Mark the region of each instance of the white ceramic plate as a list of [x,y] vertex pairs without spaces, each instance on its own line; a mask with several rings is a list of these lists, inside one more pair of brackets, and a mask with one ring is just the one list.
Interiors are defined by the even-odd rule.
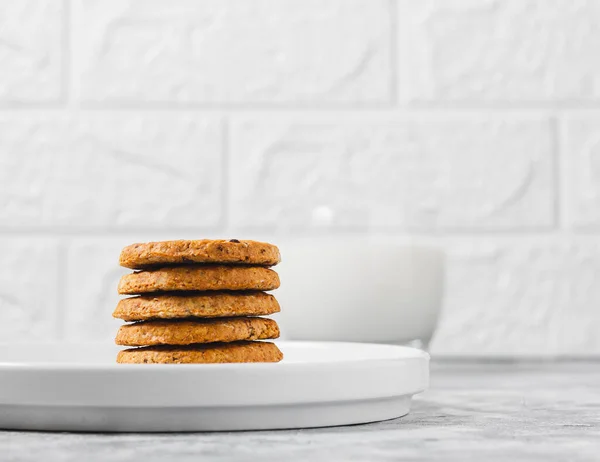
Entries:
[[115,363],[116,347],[80,345],[0,345],[0,429],[131,432],[253,430],[331,426],[371,422],[395,418],[408,413],[412,396],[428,387],[428,354],[415,349],[389,345],[317,342],[278,342],[285,356],[284,361],[274,364],[156,365],[121,365]]

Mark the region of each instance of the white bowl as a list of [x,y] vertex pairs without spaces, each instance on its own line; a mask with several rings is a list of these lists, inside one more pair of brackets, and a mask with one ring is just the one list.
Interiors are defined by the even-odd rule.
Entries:
[[281,288],[274,293],[281,305],[280,322],[284,338],[295,340],[324,340],[427,345],[435,329],[441,305],[444,274],[444,255],[441,250],[431,247],[403,245],[386,240],[377,241],[352,238],[338,239],[303,239],[281,244],[282,263],[275,268],[280,274]]

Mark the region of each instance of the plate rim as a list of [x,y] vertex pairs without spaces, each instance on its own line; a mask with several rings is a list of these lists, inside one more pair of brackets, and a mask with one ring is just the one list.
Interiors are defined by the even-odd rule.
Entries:
[[[129,364],[109,363],[92,363],[86,364],[78,362],[70,363],[66,362],[22,361],[6,361],[0,358],[0,372],[19,371],[50,371],[57,372],[63,370],[71,372],[76,371],[112,372],[120,370],[126,371],[175,370],[182,371],[187,370],[192,371],[217,369],[221,371],[236,370],[241,368],[262,369],[314,366],[329,366],[341,364],[365,364],[374,365],[379,362],[430,361],[430,355],[425,351],[415,348],[401,345],[357,342],[322,341],[283,340],[273,342],[284,349],[288,346],[304,348],[315,347],[361,347],[388,350],[396,350],[400,355],[392,357],[367,358],[336,360],[285,362],[285,356],[283,361],[276,363],[229,363],[207,364]],[[29,348],[46,346],[70,348],[80,346],[109,348],[105,343],[95,342],[76,342],[60,343],[43,342],[26,344]],[[17,347],[20,345],[0,342],[0,349],[4,347]]]
[[182,364],[136,364],[98,363],[89,365],[52,363],[38,365],[26,363],[0,365],[0,404],[17,404],[21,406],[48,405],[133,407],[138,408],[241,406],[257,405],[302,404],[309,402],[336,402],[377,398],[419,393],[429,386],[429,355],[421,350],[396,345],[360,344],[345,342],[299,342],[292,343],[301,348],[328,347],[363,347],[385,352],[377,359],[366,357],[324,361],[314,360],[274,363]]

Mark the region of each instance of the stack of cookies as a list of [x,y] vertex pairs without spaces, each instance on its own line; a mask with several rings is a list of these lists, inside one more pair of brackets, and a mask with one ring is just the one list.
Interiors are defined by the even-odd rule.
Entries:
[[183,240],[134,244],[123,249],[120,258],[120,265],[137,271],[121,277],[118,289],[120,294],[134,296],[120,301],[112,316],[132,323],[121,326],[116,337],[116,344],[135,348],[120,351],[117,358],[118,363],[218,363],[241,362],[278,362],[284,357],[275,344],[259,340],[279,338],[279,327],[274,320],[257,316],[274,314],[280,310],[277,300],[265,292],[278,288],[280,283],[277,273],[269,268],[280,261],[279,249],[275,246],[264,242],[232,240]]

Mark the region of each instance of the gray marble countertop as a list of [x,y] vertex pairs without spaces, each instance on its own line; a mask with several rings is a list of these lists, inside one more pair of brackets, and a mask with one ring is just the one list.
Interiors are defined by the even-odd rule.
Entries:
[[411,413],[403,418],[374,424],[320,429],[278,431],[192,434],[81,434],[26,432],[0,432],[0,461],[124,461],[128,460],[157,461],[233,461],[244,460],[286,462],[331,461],[342,460],[371,462],[401,460],[554,461],[600,461],[600,363],[590,362],[558,363],[501,363],[491,364],[447,362],[432,365],[431,389],[415,399]]

